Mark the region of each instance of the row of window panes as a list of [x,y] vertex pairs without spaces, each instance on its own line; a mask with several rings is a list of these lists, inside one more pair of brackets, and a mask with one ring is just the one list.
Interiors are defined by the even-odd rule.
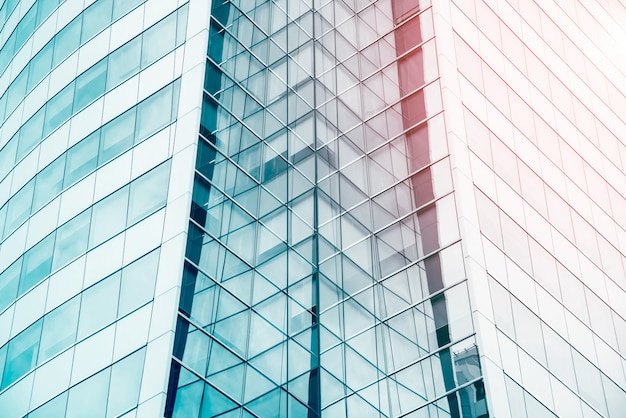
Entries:
[[170,165],[168,161],[98,202],[57,229],[27,251],[0,274],[0,310],[2,310],[52,272],[81,254],[99,245],[165,205]]
[[30,118],[13,136],[0,152],[0,178],[4,177],[20,159],[36,146],[41,140],[90,103],[133,75],[150,65],[182,43],[185,36],[187,7],[183,6],[103,59],[79,76],[53,97]]
[[4,389],[36,367],[72,345],[152,300],[156,279],[159,256],[158,250],[145,256],[94,285],[45,315],[9,341],[0,350],[0,368],[3,372],[0,390]]
[[97,418],[111,418],[120,416],[137,405],[139,398],[140,389],[143,372],[146,349],[142,348],[105,369],[60,394],[30,413],[24,418],[44,418],[55,417],[78,418],[84,417]]
[[3,124],[19,103],[55,66],[64,60],[76,49],[83,45],[96,34],[143,1],[139,0],[126,1],[122,4],[115,6],[111,15],[111,0],[97,1],[74,19],[53,37],[28,63],[6,90],[0,99],[0,120]]
[[136,106],[130,109],[83,139],[43,169],[10,199],[0,210],[0,242],[32,214],[41,208],[55,196],[89,173],[97,169],[170,123],[176,118],[179,88],[179,82],[174,82],[165,87]]
[[12,33],[0,49],[0,74],[2,74],[9,64],[17,52],[25,43],[28,38],[33,34],[35,30],[43,21],[49,17],[59,4],[65,0],[37,0],[17,24]]

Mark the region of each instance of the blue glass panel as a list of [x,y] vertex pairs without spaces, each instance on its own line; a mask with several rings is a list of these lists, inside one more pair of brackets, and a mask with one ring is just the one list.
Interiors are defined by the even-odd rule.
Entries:
[[0,311],[1,311],[15,300],[17,296],[21,270],[22,258],[20,258],[8,267],[5,271],[0,274]]
[[135,125],[135,110],[131,109],[118,117],[103,127],[102,129],[98,162],[99,166],[110,160],[124,151],[130,148],[133,144]]

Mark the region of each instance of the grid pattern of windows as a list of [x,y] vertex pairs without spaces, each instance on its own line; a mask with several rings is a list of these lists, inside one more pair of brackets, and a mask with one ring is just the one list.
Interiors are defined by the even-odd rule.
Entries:
[[[0,33],[1,86],[0,99],[0,244],[0,414],[3,418],[46,417],[116,417],[151,418],[159,414],[171,352],[167,337],[173,333],[166,316],[174,317],[176,282],[176,249],[171,236],[184,231],[183,225],[173,231],[168,200],[181,194],[173,185],[188,168],[180,164],[186,153],[180,151],[187,127],[179,127],[180,96],[189,97],[189,69],[182,66],[193,63],[193,52],[186,54],[187,26],[199,23],[189,12],[192,2],[197,7],[202,1],[162,2],[158,0],[79,0],[49,1],[4,1],[0,17],[11,15]],[[206,55],[201,51],[200,64]]]
[[472,2],[452,0],[448,28],[453,43],[445,56],[454,58],[456,66],[449,79],[458,98],[443,105],[457,108],[459,117],[453,130],[466,143],[464,176],[472,179],[465,204],[476,208],[477,216],[472,223],[481,229],[474,240],[473,259],[482,261],[470,281],[482,295],[477,307],[484,317],[480,330],[484,334],[487,393],[493,413],[499,417],[538,416],[618,417],[626,412],[625,276],[626,262],[626,185],[624,181],[626,145],[622,134],[626,127],[626,90],[623,83],[626,67],[621,53],[626,9],[618,2],[563,2],[517,1]]
[[443,119],[431,10],[427,2],[409,1],[375,2],[365,6],[330,1],[313,8],[304,1],[287,3],[213,2],[200,130],[186,254],[166,414],[173,417],[238,416],[398,416],[439,414],[456,417],[486,417],[487,410],[464,269]]

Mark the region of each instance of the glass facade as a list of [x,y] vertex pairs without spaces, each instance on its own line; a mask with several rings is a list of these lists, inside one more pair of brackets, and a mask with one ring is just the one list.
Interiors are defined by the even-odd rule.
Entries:
[[626,64],[621,43],[626,39],[626,7],[618,2],[591,0],[564,3],[508,0],[212,0],[5,0],[0,6],[0,417],[83,417],[172,418],[245,417],[619,417],[626,414],[626,113]]

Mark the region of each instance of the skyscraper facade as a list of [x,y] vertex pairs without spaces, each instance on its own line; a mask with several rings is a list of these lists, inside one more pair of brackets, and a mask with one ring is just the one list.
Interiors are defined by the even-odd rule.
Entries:
[[117,0],[5,0],[0,9],[0,412],[2,417],[442,417],[618,417],[626,415],[626,29],[626,5],[616,0],[529,1],[505,0],[299,0],[295,1]]

